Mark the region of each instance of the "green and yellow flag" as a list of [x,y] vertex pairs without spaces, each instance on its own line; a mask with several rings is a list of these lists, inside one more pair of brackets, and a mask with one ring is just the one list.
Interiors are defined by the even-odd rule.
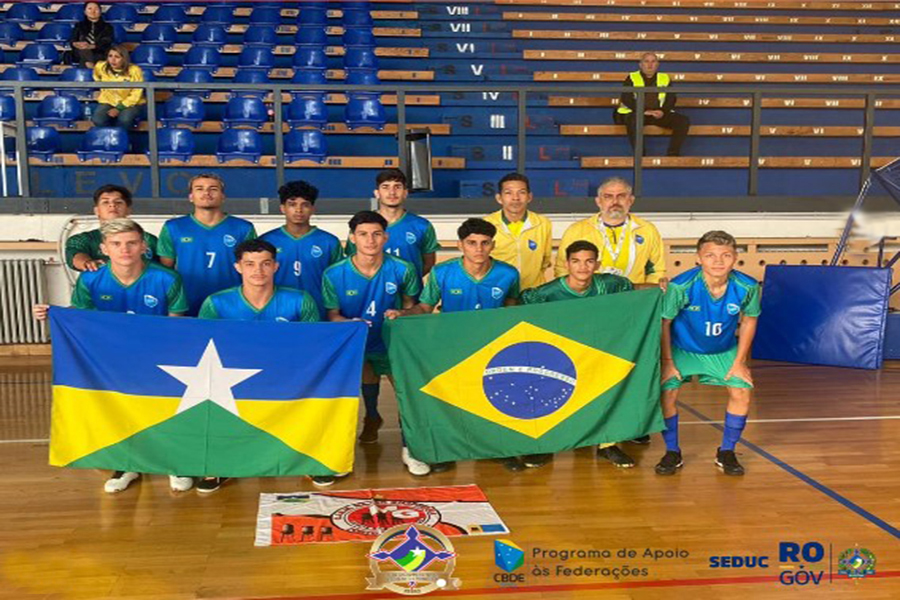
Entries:
[[413,456],[428,463],[555,452],[600,443],[622,441],[664,429],[659,403],[660,291],[648,290],[572,301],[480,311],[407,317],[387,322],[386,334],[405,436]]

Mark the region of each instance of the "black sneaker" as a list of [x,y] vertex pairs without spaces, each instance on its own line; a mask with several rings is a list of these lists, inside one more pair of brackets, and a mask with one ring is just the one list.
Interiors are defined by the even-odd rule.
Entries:
[[737,476],[743,476],[745,472],[743,466],[739,463],[733,450],[723,450],[718,448],[715,462],[718,467],[721,468],[726,475]]
[[518,457],[509,457],[507,458],[500,459],[501,464],[510,472],[519,472],[524,470],[525,466],[522,462]]
[[598,457],[606,459],[613,463],[616,467],[623,468],[631,468],[635,466],[634,460],[617,446],[613,445],[608,447],[598,447],[597,453]]
[[431,473],[441,473],[449,471],[455,468],[456,464],[454,461],[446,461],[448,462],[443,462],[431,464]]
[[202,494],[214,492],[220,488],[229,478],[211,477],[204,477],[196,485],[197,492]]
[[378,442],[378,433],[383,424],[383,419],[380,417],[364,417],[363,429],[358,439],[361,444],[372,444]]
[[659,475],[671,475],[675,474],[677,470],[683,466],[682,456],[680,451],[676,451],[668,450],[656,466],[654,471]]
[[650,444],[651,440],[650,435],[646,435],[630,440],[629,439],[629,443],[640,445],[646,445]]
[[538,468],[547,464],[551,461],[553,454],[535,454],[531,455],[522,456],[522,462],[526,468]]

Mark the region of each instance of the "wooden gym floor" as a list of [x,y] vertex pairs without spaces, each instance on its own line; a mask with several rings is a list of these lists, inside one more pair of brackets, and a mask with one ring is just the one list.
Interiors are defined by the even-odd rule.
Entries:
[[[355,473],[332,489],[424,486],[478,483],[512,531],[508,538],[526,550],[524,581],[504,588],[494,580],[501,572],[493,563],[493,536],[453,540],[459,556],[455,575],[462,580],[462,591],[435,593],[431,597],[570,599],[842,598],[900,599],[900,364],[889,364],[878,372],[757,362],[755,400],[739,455],[748,472],[744,478],[727,478],[712,465],[721,434],[708,420],[720,422],[724,411],[722,390],[686,385],[683,397],[681,439],[686,465],[676,477],[658,477],[652,468],[665,449],[658,435],[649,446],[624,445],[639,463],[633,470],[620,470],[596,459],[590,448],[558,455],[549,466],[512,475],[492,461],[460,464],[455,471],[422,479],[408,475],[399,462],[399,433],[396,428],[383,430],[380,444],[359,448]],[[167,477],[147,477],[114,497],[102,492],[103,475],[93,471],[64,470],[46,466],[50,403],[50,370],[45,358],[5,359],[0,370],[0,598],[120,598],[177,600],[191,598],[341,599],[399,597],[389,592],[364,592],[369,544],[354,543],[265,548],[253,547],[258,493],[315,490],[308,479],[241,479],[206,497],[169,492]],[[837,576],[837,555],[856,544],[877,556],[876,575],[855,582]],[[534,568],[616,567],[647,568],[647,577],[534,576]],[[800,567],[779,562],[779,542],[819,542],[826,551],[824,561]],[[637,558],[560,560],[534,551],[609,550],[635,549]],[[711,556],[769,556],[768,568],[710,569]],[[778,577],[797,577],[800,571],[825,572],[819,585],[787,586]],[[387,383],[381,400],[389,423],[396,423],[396,406]],[[680,558],[644,559],[647,550],[678,550]]]

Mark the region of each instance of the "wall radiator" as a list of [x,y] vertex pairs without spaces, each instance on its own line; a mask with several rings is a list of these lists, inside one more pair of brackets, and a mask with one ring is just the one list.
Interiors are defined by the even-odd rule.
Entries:
[[35,344],[48,342],[48,328],[46,324],[34,320],[32,316],[32,305],[45,302],[47,298],[44,268],[44,261],[40,259],[17,259],[15,260],[0,260],[0,344]]

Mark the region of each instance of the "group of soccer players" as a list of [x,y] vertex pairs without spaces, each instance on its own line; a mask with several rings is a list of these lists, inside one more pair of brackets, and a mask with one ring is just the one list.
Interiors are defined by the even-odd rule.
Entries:
[[[424,218],[406,211],[407,181],[401,170],[389,169],[378,174],[374,193],[379,210],[358,212],[350,220],[347,244],[310,223],[319,191],[304,181],[292,181],[278,189],[285,225],[258,237],[252,223],[224,212],[225,184],[217,174],[202,174],[188,183],[193,213],[166,221],[158,240],[129,218],[133,199],[127,189],[110,185],[99,188],[93,198],[101,229],[72,236],[66,246],[66,263],[81,272],[72,295],[73,307],[143,314],[225,319],[279,321],[364,320],[370,324],[361,386],[365,415],[359,442],[376,443],[383,420],[378,409],[381,376],[391,377],[391,368],[381,331],[385,320],[416,314],[493,309],[511,305],[571,300],[659,285],[664,289],[662,367],[665,453],[655,472],[671,476],[682,466],[676,403],[679,386],[696,374],[702,383],[727,387],[729,395],[723,440],[715,460],[727,475],[744,474],[733,450],[746,421],[752,382],[747,360],[759,310],[759,284],[735,269],[737,250],[735,239],[721,230],[707,233],[697,243],[699,266],[667,282],[660,238],[653,225],[627,213],[634,200],[629,184],[620,178],[609,178],[598,188],[598,215],[569,227],[557,252],[556,278],[546,283],[545,273],[551,265],[552,231],[550,220],[528,209],[532,196],[528,177],[514,172],[501,179],[496,197],[501,209],[485,218],[469,218],[457,229],[460,257],[436,265],[437,240],[433,226]],[[429,465],[413,457],[404,445],[401,457],[410,474],[422,476],[451,469],[452,463]],[[515,471],[548,463],[549,454],[505,458],[504,466]],[[119,471],[105,483],[106,492],[124,491],[140,474]],[[616,447],[603,444],[597,453],[618,466],[634,466],[633,460]],[[226,479],[209,475],[195,482],[200,493],[216,491]],[[188,491],[195,483],[192,477],[172,475],[169,486],[175,491]],[[312,478],[317,486],[331,485],[341,475]],[[47,318],[47,305],[35,306],[36,318]]]

